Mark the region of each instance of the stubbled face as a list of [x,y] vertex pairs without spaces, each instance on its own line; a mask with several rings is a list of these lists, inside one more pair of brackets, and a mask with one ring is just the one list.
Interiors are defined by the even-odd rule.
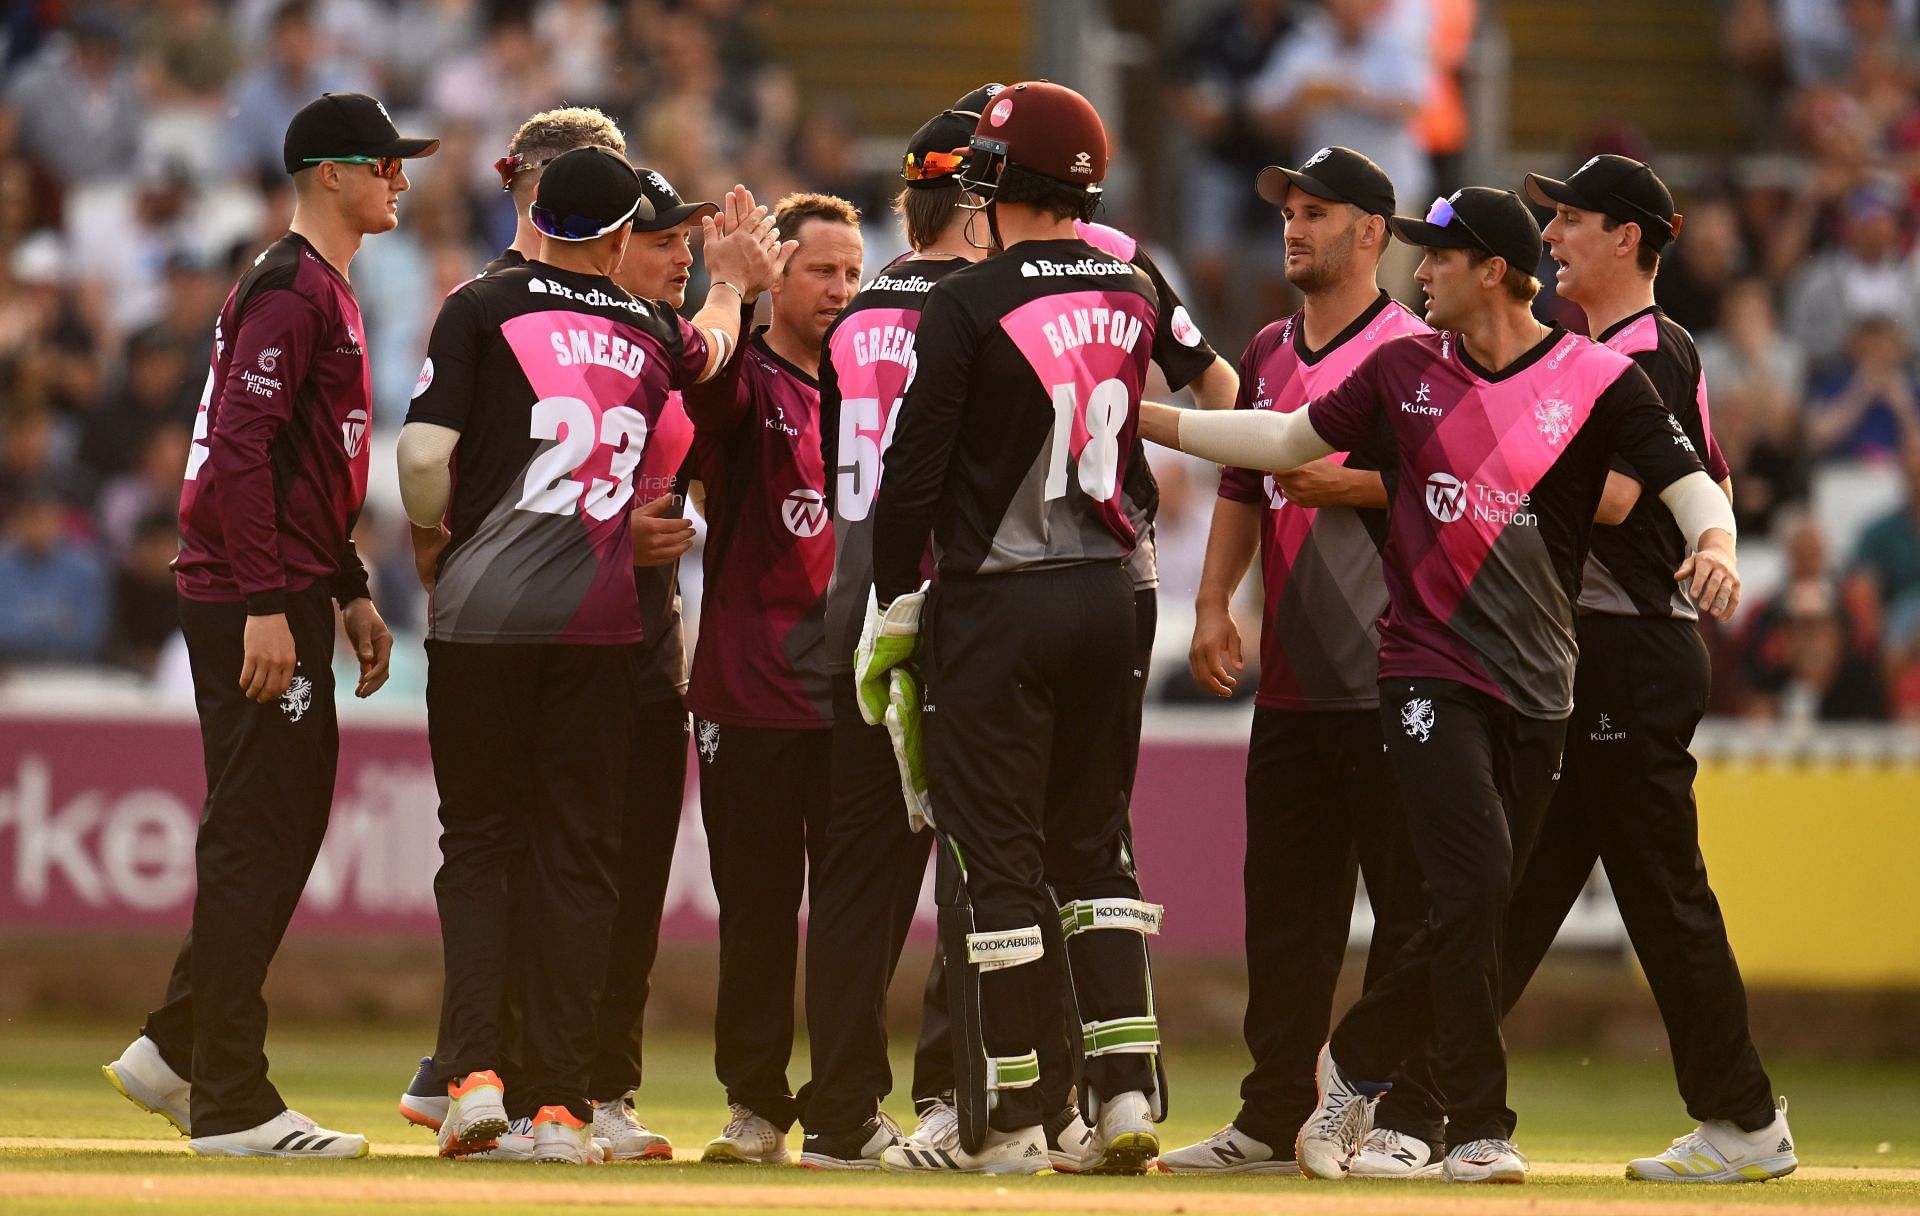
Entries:
[[1543,238],[1550,256],[1556,266],[1556,291],[1562,298],[1577,304],[1587,303],[1604,280],[1609,262],[1619,245],[1624,225],[1609,233],[1604,227],[1604,214],[1563,205],[1556,205],[1554,217],[1543,232]]
[[699,225],[695,218],[672,228],[652,232],[635,230],[630,238],[624,258],[612,277],[617,284],[639,299],[664,301],[677,309],[683,304],[693,262],[692,235]]
[[1480,301],[1481,291],[1480,280],[1488,265],[1472,266],[1465,250],[1456,249],[1427,249],[1414,277],[1426,296],[1425,319],[1433,328],[1447,330],[1461,330]]
[[1282,207],[1286,251],[1285,274],[1291,285],[1310,295],[1339,283],[1355,271],[1358,239],[1367,217],[1364,212],[1350,204],[1318,198],[1291,186]]
[[383,179],[375,174],[373,165],[352,163],[334,165],[338,173],[343,213],[356,230],[364,234],[377,234],[393,230],[398,225],[398,201],[400,194],[410,189],[410,182],[404,169],[391,179]]
[[772,285],[774,324],[796,335],[811,348],[819,348],[828,328],[858,290],[863,264],[863,242],[857,226],[812,217],[802,222],[793,237],[800,243],[781,278]]

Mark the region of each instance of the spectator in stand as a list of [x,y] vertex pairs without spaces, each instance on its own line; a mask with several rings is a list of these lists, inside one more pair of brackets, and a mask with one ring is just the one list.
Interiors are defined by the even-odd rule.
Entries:
[[190,423],[174,420],[161,422],[148,428],[131,468],[108,481],[99,496],[96,517],[96,534],[109,553],[124,559],[139,540],[140,530],[154,513],[175,514],[190,450]]
[[115,572],[113,598],[113,629],[108,652],[113,662],[149,676],[156,670],[162,651],[179,631],[177,597],[172,562],[178,551],[177,521],[174,509],[162,507],[141,518]]
[[65,187],[112,179],[125,172],[138,153],[143,103],[135,61],[123,51],[123,34],[105,7],[83,10],[71,20],[64,35],[54,39],[13,79],[0,106],[0,153],[23,156]]
[[[1194,141],[1193,159],[1183,179],[1182,240],[1202,320],[1226,333],[1249,334],[1261,319],[1289,312],[1292,295],[1284,280],[1281,226],[1278,210],[1260,202],[1251,184],[1264,165],[1294,161],[1285,142],[1270,137],[1254,119],[1251,85],[1296,24],[1288,0],[1228,0],[1205,15],[1167,63],[1167,75],[1177,83],[1171,95],[1175,114]],[[1253,312],[1236,307],[1233,284],[1251,276],[1254,284]]]
[[51,411],[32,401],[17,407],[0,425],[0,521],[5,521],[19,504],[40,493],[53,492],[66,506],[85,500],[94,489],[94,481],[85,477],[70,459],[71,443]]
[[1778,328],[1769,285],[1762,278],[1751,276],[1735,281],[1722,295],[1720,327],[1701,336],[1698,344],[1704,379],[1709,391],[1713,431],[1736,477],[1735,510],[1742,536],[1768,535],[1781,506],[1804,499],[1809,486],[1799,418],[1806,382],[1806,356],[1796,341]]
[[230,120],[225,142],[232,170],[242,174],[281,173],[285,130],[296,112],[321,92],[369,92],[374,83],[364,70],[324,57],[309,0],[288,0],[272,13],[266,54],[235,83],[227,107]]
[[1672,255],[1663,261],[1655,286],[1656,300],[1672,320],[1698,335],[1719,326],[1722,295],[1734,280],[1746,271],[1749,261],[1736,209],[1731,198],[1721,192],[1696,199],[1686,212],[1684,227],[1672,248]]
[[1902,195],[1894,182],[1882,179],[1852,189],[1844,199],[1840,246],[1818,254],[1800,269],[1788,286],[1787,324],[1817,367],[1845,353],[1851,334],[1863,316],[1885,316],[1910,335],[1920,326],[1920,297],[1913,267],[1900,255]]
[[1855,321],[1848,344],[1849,361],[1817,380],[1806,413],[1807,446],[1815,458],[1883,459],[1897,455],[1905,445],[1920,441],[1920,384],[1912,362],[1911,331],[1905,321],[1889,315],[1869,312]]
[[1898,654],[1909,654],[1920,637],[1920,434],[1905,443],[1902,462],[1906,493],[1906,502],[1868,526],[1860,537],[1854,560],[1853,577],[1861,584],[1866,602],[1871,605],[1890,659]]
[[1743,716],[1806,725],[1816,721],[1875,719],[1884,716],[1885,708],[1874,649],[1871,621],[1863,619],[1858,604],[1844,597],[1829,565],[1826,539],[1817,520],[1802,511],[1782,520],[1782,536],[1789,569],[1779,594],[1753,611],[1740,637],[1740,666],[1744,688]]
[[110,589],[104,565],[90,544],[68,537],[68,513],[53,486],[43,483],[24,488],[7,518],[0,545],[0,663],[45,662],[88,663],[102,659],[110,615]]
[[[87,419],[80,444],[79,458],[97,478],[103,481],[134,468],[154,431],[165,424],[191,424],[196,412],[200,384],[205,380],[205,369],[193,366],[191,349],[162,329],[142,332],[127,344],[124,378]],[[185,457],[174,473],[176,498]]]

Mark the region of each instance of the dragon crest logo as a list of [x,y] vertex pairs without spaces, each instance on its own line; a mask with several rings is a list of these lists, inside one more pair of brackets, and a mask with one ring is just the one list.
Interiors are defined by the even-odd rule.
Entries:
[[299,722],[312,705],[313,690],[311,682],[307,677],[296,674],[280,700],[280,708],[294,722]]
[[720,725],[715,722],[700,720],[697,724],[697,749],[701,758],[709,763],[715,759],[720,741]]
[[1540,431],[1547,439],[1550,444],[1559,445],[1572,426],[1572,406],[1561,399],[1548,399],[1536,403],[1533,412]]
[[1423,744],[1428,741],[1435,722],[1435,711],[1431,700],[1426,698],[1412,698],[1403,706],[1400,717],[1403,726],[1408,736]]

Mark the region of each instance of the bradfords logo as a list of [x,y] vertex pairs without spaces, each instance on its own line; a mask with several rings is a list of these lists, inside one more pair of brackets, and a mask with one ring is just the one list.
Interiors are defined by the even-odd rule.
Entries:
[[342,425],[344,449],[350,459],[356,458],[362,453],[369,420],[369,416],[366,410],[357,408],[350,411]]
[[989,121],[992,126],[997,127],[1004,125],[1010,117],[1014,101],[1010,98],[1001,98],[992,108],[989,113]]
[[616,307],[643,316],[651,316],[650,311],[635,299],[610,296],[596,287],[583,294],[574,292],[562,283],[551,279],[532,278],[528,282],[528,291],[534,294],[551,294],[594,307]]
[[1539,429],[1551,445],[1559,446],[1572,426],[1572,408],[1570,404],[1558,399],[1548,399],[1535,404],[1533,412]]
[[428,357],[425,361],[417,379],[411,396],[416,399],[429,389],[434,379],[434,366],[432,358]]
[[1438,472],[1430,475],[1426,484],[1426,504],[1430,513],[1442,523],[1453,523],[1470,514],[1474,520],[1505,526],[1538,526],[1538,517],[1529,510],[1531,500],[1529,492],[1506,489],[1479,482],[1465,483],[1449,474]]
[[1132,274],[1133,268],[1130,263],[1085,258],[1068,264],[1038,259],[1022,263],[1021,271],[1022,277],[1107,276],[1122,276]]
[[1070,170],[1073,173],[1091,176],[1092,172],[1091,158],[1089,152],[1081,151],[1076,154]]
[[1430,475],[1426,484],[1426,504],[1430,514],[1443,523],[1452,523],[1462,518],[1466,509],[1465,487],[1458,479],[1446,473],[1437,472]]
[[782,518],[785,525],[794,535],[803,539],[817,536],[826,528],[828,517],[822,493],[816,490],[801,487],[787,495],[782,505]]

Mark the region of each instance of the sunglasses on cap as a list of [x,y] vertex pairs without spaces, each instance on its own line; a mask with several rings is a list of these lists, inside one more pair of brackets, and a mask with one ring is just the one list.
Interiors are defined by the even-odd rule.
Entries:
[[643,200],[637,197],[632,206],[621,216],[609,223],[573,214],[561,213],[535,203],[529,207],[529,217],[536,229],[550,237],[567,241],[588,241],[607,235],[630,223]]
[[1447,227],[1457,220],[1460,226],[1481,248],[1492,251],[1492,246],[1471,227],[1464,217],[1458,215],[1451,202],[1443,197],[1435,199],[1425,217],[1425,222],[1438,227]]
[[503,156],[494,162],[493,167],[501,177],[503,190],[511,190],[513,180],[519,173],[543,168],[554,158],[550,156],[546,158],[536,161],[525,155],[516,153]]
[[953,175],[959,172],[965,163],[966,157],[964,148],[945,152],[928,152],[917,158],[911,151],[905,155],[900,176],[907,181],[930,180]]
[[304,157],[305,164],[317,164],[327,162],[342,164],[364,164],[372,166],[375,177],[387,180],[393,180],[399,176],[404,166],[404,159],[396,156],[380,157],[357,156]]

